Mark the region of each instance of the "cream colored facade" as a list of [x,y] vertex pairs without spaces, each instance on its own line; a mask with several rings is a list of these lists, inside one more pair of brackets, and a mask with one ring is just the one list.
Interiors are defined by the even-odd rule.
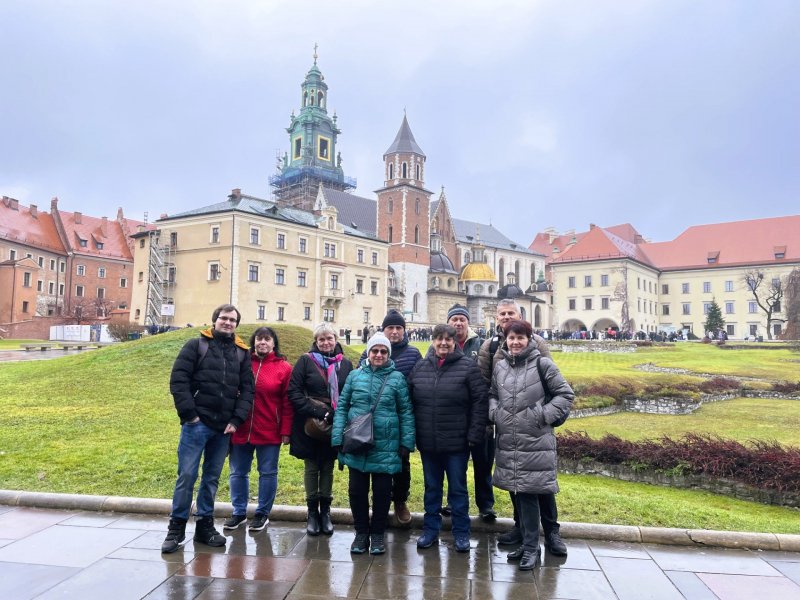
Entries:
[[[566,332],[584,328],[589,331],[606,329],[610,326],[622,329],[621,300],[615,298],[615,290],[625,285],[626,268],[629,311],[632,331],[655,332],[688,329],[701,338],[704,334],[708,307],[714,299],[720,307],[729,337],[739,339],[756,335],[767,337],[766,315],[755,303],[755,299],[744,282],[745,272],[757,267],[765,273],[765,285],[774,278],[787,276],[798,263],[762,266],[755,265],[668,271],[663,272],[629,259],[614,259],[605,261],[552,263],[551,272],[554,286],[555,328]],[[777,312],[771,325],[773,337],[781,332],[785,313]]]
[[161,323],[179,326],[209,323],[215,306],[231,302],[241,311],[243,323],[268,323],[283,322],[311,327],[326,320],[338,330],[351,329],[354,337],[364,324],[380,322],[386,310],[388,244],[367,236],[354,234],[337,222],[337,209],[328,206],[317,213],[293,211],[293,215],[305,218],[306,224],[278,217],[281,213],[274,209],[270,217],[271,202],[260,201],[265,210],[196,211],[202,214],[190,214],[160,220],[158,232],[137,234],[134,259],[134,283],[131,318],[140,325],[148,324],[148,294],[153,295],[150,242],[155,242],[165,248],[165,264],[162,268],[164,304],[174,305],[174,317],[165,316]]

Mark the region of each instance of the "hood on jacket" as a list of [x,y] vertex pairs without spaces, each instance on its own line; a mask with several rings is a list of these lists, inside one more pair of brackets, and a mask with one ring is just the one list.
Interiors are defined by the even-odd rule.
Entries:
[[[454,351],[448,354],[445,359],[445,364],[453,362],[460,357],[464,356],[463,351],[459,348],[457,343],[456,343]],[[436,362],[433,362],[439,360],[435,352],[433,345],[431,345],[426,353],[425,360],[429,360],[435,364],[436,366]]]
[[[238,334],[234,333],[233,340],[234,344],[239,347],[249,352],[250,350],[249,346],[238,336]],[[200,331],[201,335],[209,339],[213,339],[214,335],[213,334],[214,331],[212,326],[208,328]]]
[[501,346],[500,350],[504,358],[508,361],[511,366],[515,366],[516,364],[523,363],[530,358],[534,358],[540,355],[536,342],[532,339],[530,339],[528,345],[519,354],[515,356],[510,353],[507,348],[506,342]]

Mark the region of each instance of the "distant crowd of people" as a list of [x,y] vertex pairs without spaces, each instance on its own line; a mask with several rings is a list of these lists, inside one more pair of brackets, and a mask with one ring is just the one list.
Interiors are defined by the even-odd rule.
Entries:
[[[184,545],[197,477],[194,542],[211,546],[224,546],[228,539],[214,528],[214,500],[225,459],[229,455],[232,514],[223,524],[224,531],[246,525],[252,533],[267,528],[278,485],[280,445],[288,443],[290,455],[303,461],[308,536],[333,534],[331,511],[336,462],[348,471],[348,498],[356,532],[349,551],[383,555],[391,505],[397,522],[407,526],[412,519],[408,504],[412,481],[409,454],[419,450],[423,474],[423,529],[415,544],[422,550],[438,544],[443,515],[451,517],[454,550],[463,554],[471,551],[467,465],[473,461],[475,501],[481,520],[495,521],[495,487],[509,493],[514,510],[514,526],[497,540],[514,548],[506,557],[521,570],[532,570],[541,563],[539,526],[544,530],[544,548],[554,555],[567,555],[557,519],[556,427],[568,417],[575,395],[551,358],[546,342],[520,315],[520,307],[511,299],[497,305],[497,330],[485,339],[470,327],[469,311],[458,303],[449,310],[447,321],[432,328],[407,331],[404,315],[392,309],[378,328],[367,329],[366,349],[355,366],[345,357],[336,332],[327,322],[315,328],[309,349],[292,367],[281,353],[277,331],[259,326],[246,344],[235,334],[241,315],[234,305],[221,305],[212,314],[212,326],[184,345],[173,366],[169,385],[181,423],[177,477],[163,553],[174,553]],[[249,477],[254,455],[258,469],[257,503],[248,522]],[[413,338],[432,341],[425,357],[409,342]],[[445,479],[448,503],[443,503]]]

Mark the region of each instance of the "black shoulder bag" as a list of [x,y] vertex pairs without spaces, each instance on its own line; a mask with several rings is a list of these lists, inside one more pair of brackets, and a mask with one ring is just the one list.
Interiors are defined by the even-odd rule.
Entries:
[[374,445],[374,426],[373,414],[380,400],[383,391],[388,380],[388,375],[384,380],[375,401],[368,412],[360,415],[349,421],[343,431],[342,448],[342,452],[346,454],[363,454],[368,452]]

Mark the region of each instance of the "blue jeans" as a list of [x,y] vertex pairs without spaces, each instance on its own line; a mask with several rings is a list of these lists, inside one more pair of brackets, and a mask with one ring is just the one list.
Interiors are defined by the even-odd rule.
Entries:
[[423,469],[425,490],[424,495],[424,512],[423,529],[427,532],[438,532],[441,528],[441,514],[444,476],[447,475],[448,489],[447,499],[452,511],[452,530],[454,537],[469,536],[470,531],[469,508],[469,499],[467,487],[467,467],[469,453],[466,449],[462,452],[448,453],[420,452]]
[[249,492],[249,477],[254,452],[257,459],[257,466],[259,474],[257,513],[269,515],[273,505],[277,489],[278,462],[280,451],[280,444],[262,445],[246,444],[232,444],[229,462],[230,468],[230,490],[233,507],[233,515],[246,516]]
[[182,425],[178,451],[178,474],[173,497],[171,518],[188,520],[192,502],[193,491],[198,475],[201,459],[203,459],[203,469],[197,497],[196,517],[214,516],[214,503],[221,473],[227,453],[229,442],[229,436],[208,427],[200,421],[194,424],[186,423]]

